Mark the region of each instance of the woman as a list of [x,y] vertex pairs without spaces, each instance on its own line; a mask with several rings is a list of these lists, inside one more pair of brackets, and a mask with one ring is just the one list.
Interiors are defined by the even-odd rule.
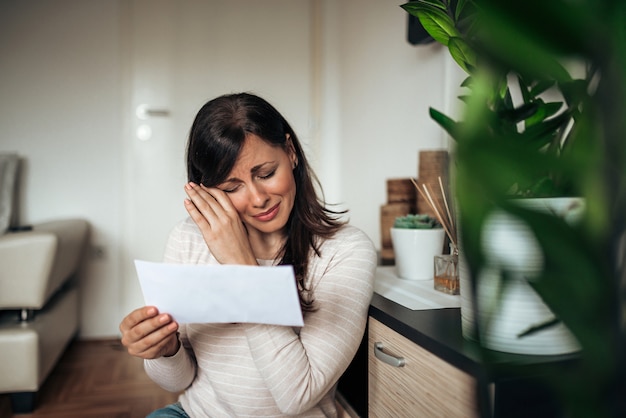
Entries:
[[297,281],[304,320],[302,328],[247,323],[229,324],[179,324],[153,306],[139,308],[124,318],[120,326],[122,342],[131,354],[145,359],[146,373],[168,391],[183,391],[178,403],[152,413],[149,417],[183,417],[290,416],[315,417],[336,416],[335,391],[337,381],[352,360],[363,336],[373,285],[376,256],[372,243],[363,232],[338,220],[337,213],[325,208],[315,192],[315,178],[294,132],[282,115],[266,101],[254,95],[242,93],[218,97],[202,107],[193,123],[187,149],[188,184],[184,185],[188,198],[183,202],[190,216],[174,228],[166,246],[165,261],[173,263],[208,264],[293,265]]

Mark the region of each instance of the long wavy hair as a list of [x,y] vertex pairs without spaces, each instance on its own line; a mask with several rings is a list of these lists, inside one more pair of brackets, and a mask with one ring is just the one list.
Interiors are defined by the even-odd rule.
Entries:
[[304,311],[316,310],[316,305],[311,289],[305,288],[310,256],[320,256],[319,238],[329,238],[345,223],[338,218],[345,211],[334,211],[327,208],[323,199],[318,196],[317,191],[322,192],[321,186],[315,174],[308,163],[296,134],[283,116],[267,101],[255,95],[247,93],[237,93],[218,97],[206,103],[199,111],[192,125],[187,148],[187,168],[189,181],[209,187],[214,187],[225,181],[233,168],[248,135],[254,134],[273,146],[281,147],[288,152],[288,137],[291,141],[298,162],[293,171],[296,187],[296,195],[294,205],[286,226],[287,238],[279,254],[279,265],[292,265],[294,269],[300,296],[301,305]]

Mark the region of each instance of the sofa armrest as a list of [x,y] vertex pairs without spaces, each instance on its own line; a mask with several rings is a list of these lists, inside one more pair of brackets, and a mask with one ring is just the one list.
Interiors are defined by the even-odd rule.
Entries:
[[60,288],[67,279],[71,277],[76,270],[85,245],[88,229],[88,223],[80,218],[46,222],[35,225],[32,230],[5,234],[0,237],[0,309],[41,309],[53,293]]

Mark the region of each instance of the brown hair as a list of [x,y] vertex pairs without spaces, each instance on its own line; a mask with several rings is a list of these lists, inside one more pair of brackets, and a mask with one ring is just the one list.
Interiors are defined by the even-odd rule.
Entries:
[[296,185],[296,196],[293,209],[286,226],[287,232],[287,239],[280,253],[279,265],[293,265],[300,292],[300,299],[303,310],[308,311],[315,309],[314,300],[311,290],[306,288],[305,284],[311,252],[320,257],[318,238],[330,238],[345,222],[338,220],[338,215],[345,213],[329,210],[316,191],[316,185],[321,190],[321,186],[305,156],[297,136],[287,121],[270,103],[255,95],[247,93],[238,93],[218,97],[206,103],[199,111],[192,125],[187,148],[187,167],[189,181],[209,187],[213,187],[223,182],[231,171],[243,146],[247,135],[254,134],[273,146],[279,146],[286,150],[289,145],[288,138],[291,140],[298,162],[293,172]]

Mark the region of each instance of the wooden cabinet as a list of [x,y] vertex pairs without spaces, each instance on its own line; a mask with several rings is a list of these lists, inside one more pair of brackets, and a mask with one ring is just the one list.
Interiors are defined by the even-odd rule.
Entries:
[[[369,417],[404,417],[478,417],[475,397],[475,378],[453,366],[374,319],[370,316],[368,336],[368,369],[369,373],[368,392]],[[402,364],[391,365],[377,357],[385,358],[386,355],[389,361]]]

